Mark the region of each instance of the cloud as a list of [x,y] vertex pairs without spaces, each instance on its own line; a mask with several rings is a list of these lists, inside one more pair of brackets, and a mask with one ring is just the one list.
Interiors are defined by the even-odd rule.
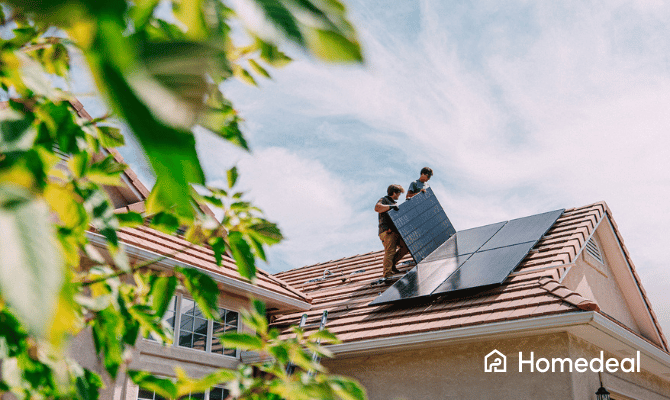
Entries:
[[[367,252],[373,246],[375,235],[369,235],[366,231],[376,232],[376,225],[354,208],[350,183],[344,181],[333,175],[317,160],[303,158],[283,148],[273,147],[256,151],[252,154],[239,155],[237,163],[240,174],[240,184],[242,189],[246,191],[248,199],[263,210],[268,219],[278,222],[285,237],[283,242],[271,248],[270,255],[270,263],[265,267],[270,271],[278,271],[351,255],[349,252]],[[223,171],[211,175],[223,176]],[[215,180],[212,185],[224,184]]]
[[[664,212],[670,193],[670,160],[665,149],[670,147],[667,130],[670,125],[670,70],[667,63],[670,46],[666,23],[670,15],[670,5],[661,1],[563,2],[513,2],[500,6],[498,2],[444,3],[431,1],[399,2],[352,1],[351,8],[364,45],[367,63],[364,67],[320,66],[303,58],[275,74],[275,81],[266,83],[261,92],[231,86],[230,94],[242,112],[255,120],[254,138],[271,137],[273,133],[299,138],[288,153],[275,155],[289,162],[317,163],[318,178],[344,183],[344,190],[357,187],[355,174],[335,167],[324,154],[337,153],[339,163],[350,165],[352,170],[371,168],[360,159],[369,158],[380,167],[365,177],[365,183],[414,180],[419,167],[429,164],[436,172],[430,183],[456,227],[462,229],[559,208],[579,206],[604,199],[610,205],[654,304],[668,303],[665,287],[670,278],[663,262],[670,240],[665,233],[670,222],[670,214]],[[347,224],[340,225],[347,233],[327,238],[333,254],[354,255],[348,236],[374,238],[363,224],[353,222],[362,215],[361,195],[337,197]],[[318,222],[277,211],[279,220],[292,220],[289,234],[294,242],[319,234]],[[300,265],[328,258],[301,255],[303,246],[285,247],[282,256]],[[304,119],[329,121],[318,130],[281,131],[279,127]],[[363,128],[352,134],[360,147],[354,151],[346,130],[334,120],[358,121]],[[302,187],[300,179],[284,179],[286,192]],[[381,144],[392,149],[393,158],[375,151]],[[271,184],[258,169],[254,183]],[[297,148],[315,133],[323,139]],[[662,324],[670,327],[670,316],[665,309]],[[315,197],[303,195],[305,203],[319,201]],[[311,234],[300,236],[301,229]]]

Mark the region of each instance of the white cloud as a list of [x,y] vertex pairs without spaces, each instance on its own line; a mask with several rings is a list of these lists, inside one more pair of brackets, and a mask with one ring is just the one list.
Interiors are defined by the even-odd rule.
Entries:
[[[579,206],[604,199],[610,205],[654,304],[669,303],[665,288],[670,278],[664,263],[670,240],[666,234],[670,216],[665,210],[670,193],[668,128],[670,124],[670,70],[667,63],[670,46],[666,23],[670,14],[670,4],[658,1],[568,2],[515,2],[501,6],[496,2],[479,2],[456,5],[425,0],[413,3],[417,13],[404,1],[396,8],[384,2],[358,1],[352,5],[369,62],[365,68],[326,67],[302,60],[275,74],[277,80],[263,88],[262,97],[244,95],[246,109],[266,112],[279,125],[292,118],[346,116],[373,127],[366,140],[394,146],[399,154],[397,165],[412,181],[416,165],[430,165],[436,172],[431,184],[456,227],[465,228],[563,207]],[[286,257],[303,262],[325,261],[327,257],[305,257],[300,253],[312,243],[297,244],[319,233],[319,219],[299,218],[287,210],[277,216],[294,224],[286,230],[297,245],[285,248]],[[349,224],[340,225],[346,234],[328,236],[327,241],[337,255],[353,255],[347,236],[375,238],[366,225],[354,223],[357,198],[341,198],[344,209],[332,209],[350,216]],[[318,177],[346,183],[349,179],[317,167]],[[287,191],[302,187],[299,178],[285,179]],[[346,158],[349,141],[343,140],[339,149],[345,162],[357,162]],[[303,208],[310,210],[318,199],[305,194]],[[257,183],[272,184],[260,171]],[[663,324],[670,328],[670,315],[664,310]],[[298,161],[287,154],[278,154],[290,164]],[[388,179],[380,165],[379,181]]]
[[[271,261],[267,269],[274,271],[289,267],[293,268],[354,254],[358,251],[369,251],[374,242],[376,232],[374,222],[368,223],[366,216],[355,211],[353,194],[350,184],[341,180],[325,169],[319,161],[303,158],[285,149],[274,147],[256,151],[251,155],[241,156],[237,164],[240,175],[240,185],[243,190],[248,189],[247,193],[248,199],[263,210],[267,218],[278,223],[285,237],[283,242],[271,248]],[[365,230],[374,233],[369,236]]]

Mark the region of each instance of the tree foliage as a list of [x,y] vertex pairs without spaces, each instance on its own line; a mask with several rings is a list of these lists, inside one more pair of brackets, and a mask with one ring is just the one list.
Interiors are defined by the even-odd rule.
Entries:
[[[250,147],[240,128],[242,120],[222,90],[222,83],[234,77],[251,84],[271,76],[268,70],[285,65],[291,59],[279,49],[279,43],[290,42],[321,60],[339,62],[359,62],[363,59],[356,35],[339,0],[240,0],[232,3],[220,0],[43,0],[31,1],[11,0],[0,3],[0,87],[8,101],[0,107],[0,353],[1,367],[0,392],[11,391],[20,398],[98,399],[103,379],[64,356],[69,339],[89,328],[106,372],[114,378],[127,362],[127,351],[139,337],[150,335],[162,342],[171,342],[172,332],[161,319],[178,286],[189,292],[207,318],[218,318],[217,285],[210,277],[194,269],[178,268],[161,272],[148,268],[153,261],[131,265],[118,235],[118,229],[146,224],[171,235],[184,228],[183,236],[192,243],[210,246],[219,265],[226,254],[233,257],[242,276],[254,281],[257,259],[266,260],[264,247],[280,242],[282,232],[236,190],[237,169],[228,170],[228,185],[222,188],[208,187],[197,153],[192,129],[197,126],[248,151]],[[140,371],[128,372],[135,383],[173,398],[225,382],[237,399],[365,398],[357,383],[341,377],[307,372],[324,370],[308,354],[330,355],[316,340],[335,339],[325,332],[307,338],[299,329],[294,339],[280,339],[276,330],[268,329],[262,304],[254,301],[255,307],[243,317],[257,333],[228,335],[220,339],[228,345],[268,354],[268,360],[255,368],[243,366],[237,371],[220,371],[201,379],[191,379],[178,370],[176,380],[165,380]],[[119,186],[125,166],[117,161],[112,149],[126,143],[121,130],[104,120],[85,119],[71,106],[77,103],[71,94],[52,85],[53,80],[70,81],[72,52],[80,52],[114,115],[128,126],[142,148],[157,180],[147,199],[145,213],[116,213],[104,186]],[[200,203],[224,210],[219,222],[201,211]],[[101,237],[105,244],[104,253],[91,244],[92,237]],[[288,362],[302,368],[292,375],[285,373]]]

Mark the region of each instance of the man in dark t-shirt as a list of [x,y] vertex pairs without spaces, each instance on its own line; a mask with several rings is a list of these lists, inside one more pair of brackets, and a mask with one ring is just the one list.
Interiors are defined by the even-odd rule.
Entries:
[[421,192],[425,192],[428,187],[429,187],[427,181],[432,177],[433,173],[432,169],[428,167],[424,167],[420,172],[420,178],[415,181],[410,183],[406,197],[407,200],[411,198],[417,194]]
[[409,252],[408,248],[402,239],[388,213],[392,208],[398,210],[397,201],[404,190],[402,186],[394,184],[387,187],[387,196],[381,198],[376,204],[374,209],[379,215],[379,236],[384,246],[385,252],[383,263],[383,275],[385,278],[399,272],[395,267],[396,263]]

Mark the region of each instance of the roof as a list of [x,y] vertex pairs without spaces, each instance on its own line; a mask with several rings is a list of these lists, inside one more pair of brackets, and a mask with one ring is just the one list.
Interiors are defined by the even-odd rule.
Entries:
[[[275,275],[312,297],[312,308],[308,313],[308,326],[319,320],[323,311],[328,310],[327,328],[338,336],[344,343],[472,326],[504,321],[511,321],[543,316],[600,310],[595,302],[560,284],[560,277],[567,272],[568,265],[574,262],[601,220],[610,211],[604,202],[577,208],[567,209],[502,285],[477,293],[472,292],[458,297],[435,297],[419,302],[405,302],[388,305],[370,306],[371,302],[391,284],[375,284],[382,275],[383,250],[290,270]],[[303,312],[282,315],[276,314],[273,324],[288,334],[287,328],[298,323]],[[401,272],[407,272],[412,266],[400,266]],[[645,293],[645,302],[651,310]]]
[[[214,275],[228,278],[242,282],[249,282],[238,273],[236,264],[231,257],[224,255],[221,266],[217,266],[213,250],[207,246],[196,245],[180,237],[166,234],[144,226],[133,228],[123,228],[118,231],[119,239],[127,246],[132,246],[153,253],[166,256],[180,263],[200,268]],[[261,288],[286,297],[306,303],[310,302],[310,297],[278,278],[258,269],[256,273],[256,285]]]

